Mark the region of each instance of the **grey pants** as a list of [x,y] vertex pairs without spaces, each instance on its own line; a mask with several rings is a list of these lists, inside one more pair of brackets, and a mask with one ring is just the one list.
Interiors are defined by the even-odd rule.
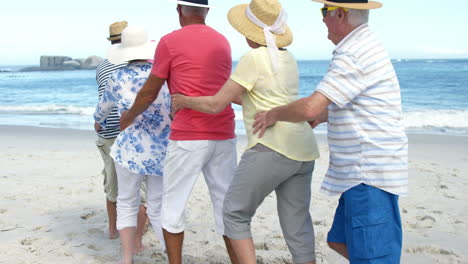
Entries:
[[276,191],[277,201],[277,207],[280,223],[285,240],[292,255],[294,263],[303,263],[315,260],[315,242],[312,221],[309,211],[311,195],[311,179],[315,161],[307,162],[301,162],[290,159],[274,151],[266,151],[262,145],[257,145],[244,153],[224,200],[223,217],[225,228],[225,233],[229,238],[238,240],[252,237],[250,227],[251,220],[257,209],[263,201],[272,191]]

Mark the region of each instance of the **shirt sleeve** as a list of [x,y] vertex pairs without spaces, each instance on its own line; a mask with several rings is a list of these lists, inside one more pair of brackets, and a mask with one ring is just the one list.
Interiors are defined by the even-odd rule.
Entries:
[[172,59],[166,42],[164,38],[161,38],[160,42],[159,42],[155,52],[154,60],[153,65],[151,72],[151,74],[163,79],[167,79],[168,77]]
[[239,61],[233,73],[231,74],[230,79],[235,82],[242,86],[249,91],[254,87],[258,77],[258,71],[253,52],[249,52],[243,56]]
[[119,84],[116,81],[115,76],[116,70],[108,80],[108,82],[105,88],[97,106],[95,112],[93,116],[94,116],[95,121],[101,125],[101,127],[106,127],[107,120],[107,116],[110,114],[115,103],[115,98],[113,94],[114,87]]
[[333,57],[327,73],[318,85],[316,91],[321,93],[341,108],[345,107],[349,103],[357,96],[367,89],[367,86],[365,82],[365,77],[363,73],[362,68],[353,57],[347,54],[338,54]]

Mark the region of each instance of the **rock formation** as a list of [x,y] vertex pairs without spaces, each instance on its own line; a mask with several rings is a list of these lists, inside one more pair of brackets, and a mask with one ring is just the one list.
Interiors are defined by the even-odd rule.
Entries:
[[19,70],[22,71],[52,71],[75,70],[85,70],[96,69],[97,67],[103,60],[101,57],[95,56],[91,56],[85,59],[72,59],[71,57],[63,56],[40,56],[40,67],[30,67]]

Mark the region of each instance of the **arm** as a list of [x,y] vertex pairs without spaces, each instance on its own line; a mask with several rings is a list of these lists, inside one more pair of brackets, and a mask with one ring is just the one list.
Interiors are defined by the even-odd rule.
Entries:
[[236,100],[240,97],[245,88],[239,84],[229,79],[223,86],[219,92],[214,96],[192,97],[185,96],[180,94],[173,94],[172,99],[173,106],[176,111],[180,110],[184,108],[189,108],[201,112],[211,114],[215,114],[220,112],[225,109],[227,105]]
[[316,119],[312,120],[309,120],[308,122],[312,128],[314,128],[320,124],[320,123],[324,123],[328,121],[328,108],[326,108],[326,109],[322,111],[323,112],[319,114]]
[[126,128],[132,124],[135,118],[146,110],[154,101],[157,97],[162,86],[166,80],[158,77],[152,74],[151,73],[146,82],[140,91],[137,95],[135,101],[129,110],[122,113],[120,120],[120,128],[122,132]]
[[232,101],[232,103],[242,106],[242,96],[241,94],[238,96]]
[[[115,99],[113,95],[113,88],[116,84],[115,80],[114,79],[112,75],[110,78],[109,76],[108,82],[100,98],[94,114],[95,125],[94,125],[96,132],[98,132],[101,127],[105,127],[106,125],[106,119],[109,114],[110,114],[115,103]],[[96,125],[97,123],[99,126]]]
[[300,99],[287,105],[274,108],[266,112],[260,113],[256,115],[253,127],[254,128],[253,133],[259,132],[259,137],[262,137],[266,129],[274,124],[278,121],[297,122],[319,119],[320,115],[326,110],[331,101],[319,92],[314,92],[311,96]]

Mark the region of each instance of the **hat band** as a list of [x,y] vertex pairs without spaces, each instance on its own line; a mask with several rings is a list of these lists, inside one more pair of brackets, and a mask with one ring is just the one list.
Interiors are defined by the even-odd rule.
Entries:
[[183,2],[186,2],[194,4],[204,5],[208,5],[208,0],[183,0]]
[[367,4],[368,2],[368,0],[328,0],[329,2],[340,3],[362,3]]
[[257,18],[248,5],[246,9],[246,15],[249,19],[252,22],[259,27],[263,28],[265,40],[267,47],[269,51],[272,64],[274,71],[276,72],[278,68],[278,48],[276,44],[276,36],[272,33],[278,34],[282,34],[286,32],[287,13],[282,8],[274,24],[270,26],[265,24],[261,20]]
[[118,35],[110,35],[110,38],[114,37],[118,37],[122,35],[120,34],[116,34]]

